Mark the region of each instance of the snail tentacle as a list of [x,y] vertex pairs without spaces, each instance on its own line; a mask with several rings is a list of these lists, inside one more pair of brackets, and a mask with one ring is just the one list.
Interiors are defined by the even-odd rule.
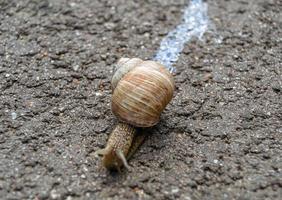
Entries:
[[110,152],[110,148],[102,148],[104,149],[100,149],[96,151],[95,151],[94,155],[97,156],[95,155],[99,156],[102,156],[109,153]]
[[124,167],[128,170],[130,170],[130,168],[127,161],[125,156],[123,152],[121,151],[123,150],[117,149],[116,152],[117,157],[121,160]]

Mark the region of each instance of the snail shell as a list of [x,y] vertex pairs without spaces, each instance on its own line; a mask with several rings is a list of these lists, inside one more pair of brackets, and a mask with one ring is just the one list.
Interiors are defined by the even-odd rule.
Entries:
[[173,97],[174,85],[174,81],[170,72],[161,64],[153,61],[144,61],[138,58],[121,58],[117,65],[117,69],[112,79],[112,85],[113,91],[111,107],[114,114],[119,120],[127,123],[136,127],[150,127],[158,123],[161,113]]

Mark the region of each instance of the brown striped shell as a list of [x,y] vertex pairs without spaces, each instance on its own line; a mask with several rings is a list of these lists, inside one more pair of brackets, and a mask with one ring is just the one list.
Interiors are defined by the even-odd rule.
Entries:
[[112,111],[118,118],[120,120],[137,127],[149,127],[158,123],[161,113],[173,97],[174,85],[173,75],[162,65],[154,61],[143,61],[137,58],[121,58],[117,65],[118,68],[113,77],[112,82],[113,93],[112,98]]

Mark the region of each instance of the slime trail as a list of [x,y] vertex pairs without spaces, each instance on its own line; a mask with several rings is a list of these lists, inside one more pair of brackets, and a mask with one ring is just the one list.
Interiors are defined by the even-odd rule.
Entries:
[[194,35],[200,39],[208,28],[209,20],[207,14],[207,4],[200,0],[191,0],[190,4],[186,7],[182,19],[182,23],[178,25],[175,29],[168,33],[168,34],[162,41],[159,49],[157,53],[153,59],[161,63],[168,68],[170,72],[174,72],[175,68],[171,65],[178,60],[178,58],[184,47],[184,44],[190,40]]

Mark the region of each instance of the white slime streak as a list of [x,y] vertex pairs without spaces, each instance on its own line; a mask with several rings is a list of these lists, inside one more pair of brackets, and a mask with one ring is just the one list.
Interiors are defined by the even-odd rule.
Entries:
[[190,40],[194,35],[200,39],[206,31],[208,29],[208,25],[209,21],[207,13],[207,4],[200,0],[191,0],[190,4],[186,7],[182,19],[182,23],[177,26],[174,30],[170,31],[166,37],[162,41],[159,49],[157,53],[153,59],[161,63],[168,68],[170,72],[174,72],[175,70],[173,66],[172,67],[173,63],[177,61],[180,54],[184,48],[184,44]]

